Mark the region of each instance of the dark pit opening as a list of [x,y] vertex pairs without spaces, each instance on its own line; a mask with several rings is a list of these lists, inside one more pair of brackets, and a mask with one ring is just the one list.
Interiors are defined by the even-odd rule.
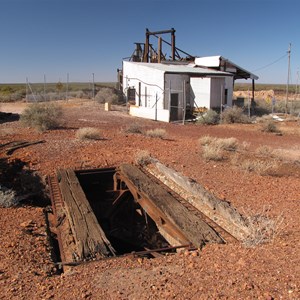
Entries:
[[[133,196],[126,186],[122,186],[122,190],[114,190],[114,181],[113,177],[115,173],[115,168],[106,168],[108,169],[85,170],[76,171],[76,175],[99,223],[118,255],[122,255],[127,253],[152,250],[155,249],[170,248],[170,245],[159,232],[155,222],[149,216],[139,204],[135,200]],[[148,258],[155,255],[147,253]],[[174,249],[167,251],[172,252],[177,251]]]

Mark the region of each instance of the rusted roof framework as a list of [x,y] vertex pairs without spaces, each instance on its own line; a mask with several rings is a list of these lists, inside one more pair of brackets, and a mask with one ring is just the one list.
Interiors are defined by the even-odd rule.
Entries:
[[[173,28],[169,30],[164,30],[151,32],[147,27],[146,34],[145,43],[135,43],[136,48],[130,59],[130,60],[138,62],[156,62],[160,63],[169,59],[164,55],[162,51],[162,47],[163,43],[171,47],[171,54],[170,58],[172,61],[179,60],[191,60],[195,57],[176,47],[175,40],[175,34],[176,30]],[[150,41],[150,37],[152,36],[158,39],[158,46],[156,51]],[[171,34],[171,42],[168,42],[160,36],[165,34]],[[183,57],[179,54],[183,54],[187,57]]]

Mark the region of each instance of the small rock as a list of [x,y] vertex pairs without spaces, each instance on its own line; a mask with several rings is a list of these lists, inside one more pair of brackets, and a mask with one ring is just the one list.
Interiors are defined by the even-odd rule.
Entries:
[[26,221],[20,224],[21,227],[25,228],[33,226],[34,224],[32,220],[27,220],[29,221]]

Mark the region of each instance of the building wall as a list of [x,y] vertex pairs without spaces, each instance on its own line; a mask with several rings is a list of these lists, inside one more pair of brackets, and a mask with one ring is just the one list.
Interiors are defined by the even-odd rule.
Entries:
[[126,96],[129,88],[135,88],[135,105],[131,105],[129,113],[134,116],[160,121],[169,122],[169,110],[164,108],[164,71],[157,70],[131,62],[123,61],[123,92]]
[[170,117],[172,121],[182,120],[184,116],[184,109],[186,109],[186,105],[190,103],[190,79],[189,75],[181,74],[165,74],[165,87],[164,104],[164,108],[170,110]]
[[[220,108],[221,102],[221,88],[223,93],[222,96],[222,103],[232,107],[233,77],[229,76],[227,77],[213,77],[209,78],[191,77],[190,81],[191,89],[191,103],[194,103],[194,107],[211,109],[216,108]],[[227,103],[225,103],[225,90],[227,90]]]
[[123,91],[126,96],[128,88],[135,88],[136,98],[136,106],[147,107],[153,107],[157,104],[157,109],[164,109],[163,106],[164,76],[164,72],[146,67],[135,63],[123,61]]
[[[184,107],[213,109],[211,108],[219,108],[221,104],[221,95],[222,95],[223,104],[232,105],[233,81],[233,77],[229,76],[221,77],[193,77],[183,74],[169,74],[164,71],[148,67],[147,65],[143,65],[132,62],[123,61],[123,91],[126,96],[128,91],[131,88],[131,96],[135,97],[135,104],[130,109],[130,114],[135,116],[140,117],[167,122],[178,120],[182,120],[184,116]],[[221,94],[221,88],[223,88],[223,93]]]
[[223,105],[224,104],[225,98],[225,81],[224,77],[213,77],[215,78],[211,78],[211,95],[210,108],[220,108],[221,104],[221,100]]
[[209,78],[195,77],[191,77],[190,80],[190,97],[192,105],[196,108],[202,108],[204,107],[208,109],[210,108],[210,97],[211,83],[211,79]]
[[165,122],[169,122],[169,118],[170,116],[169,110],[162,109],[158,109],[145,107],[140,106],[140,107],[132,105],[131,105],[129,109],[129,114],[133,116],[154,120]]

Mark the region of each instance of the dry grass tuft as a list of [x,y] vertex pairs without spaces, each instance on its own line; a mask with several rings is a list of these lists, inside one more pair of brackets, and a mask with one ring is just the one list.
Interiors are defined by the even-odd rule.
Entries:
[[253,247],[257,246],[261,244],[272,242],[279,233],[283,223],[284,217],[281,215],[274,219],[269,216],[270,208],[264,208],[263,211],[254,215],[246,217],[245,221],[247,225],[250,232],[249,234],[243,242],[243,245],[247,247]]
[[236,138],[225,138],[223,139],[216,139],[215,143],[217,147],[226,151],[236,151],[238,147],[238,142]]
[[80,140],[87,140],[85,139],[98,140],[103,139],[103,138],[99,130],[100,129],[88,127],[84,127],[77,130],[76,134],[76,138]]
[[204,145],[203,148],[203,153],[202,155],[205,160],[210,161],[210,160],[215,161],[220,161],[224,159],[224,152],[220,148],[215,146],[214,144],[209,144],[211,145]]
[[246,171],[247,172],[253,172],[259,175],[265,176],[274,174],[274,172],[278,169],[279,165],[278,161],[274,159],[272,160],[264,160],[255,158],[251,159],[244,159],[240,156],[237,155],[231,158],[231,164],[236,166],[242,170]]
[[258,156],[267,157],[274,157],[274,151],[271,147],[264,145],[259,147],[258,147],[255,152]]
[[161,139],[165,138],[166,134],[166,130],[165,129],[157,128],[155,129],[147,130],[145,133],[145,135],[150,137],[157,138],[161,138]]
[[243,141],[241,145],[238,147],[243,151],[249,151],[251,143],[244,141]]
[[199,143],[202,147],[203,153],[203,158],[206,160],[220,161],[224,159],[225,157],[225,151],[236,151],[238,147],[238,143],[237,139],[233,138],[216,138],[209,136],[203,136],[203,137],[199,139]]
[[217,139],[211,136],[207,135],[208,136],[204,136],[199,139],[199,144],[203,146],[206,145],[208,145],[212,143]]
[[143,132],[140,125],[139,125],[135,123],[134,123],[130,125],[124,129],[125,134],[126,133],[140,134],[144,133]]

